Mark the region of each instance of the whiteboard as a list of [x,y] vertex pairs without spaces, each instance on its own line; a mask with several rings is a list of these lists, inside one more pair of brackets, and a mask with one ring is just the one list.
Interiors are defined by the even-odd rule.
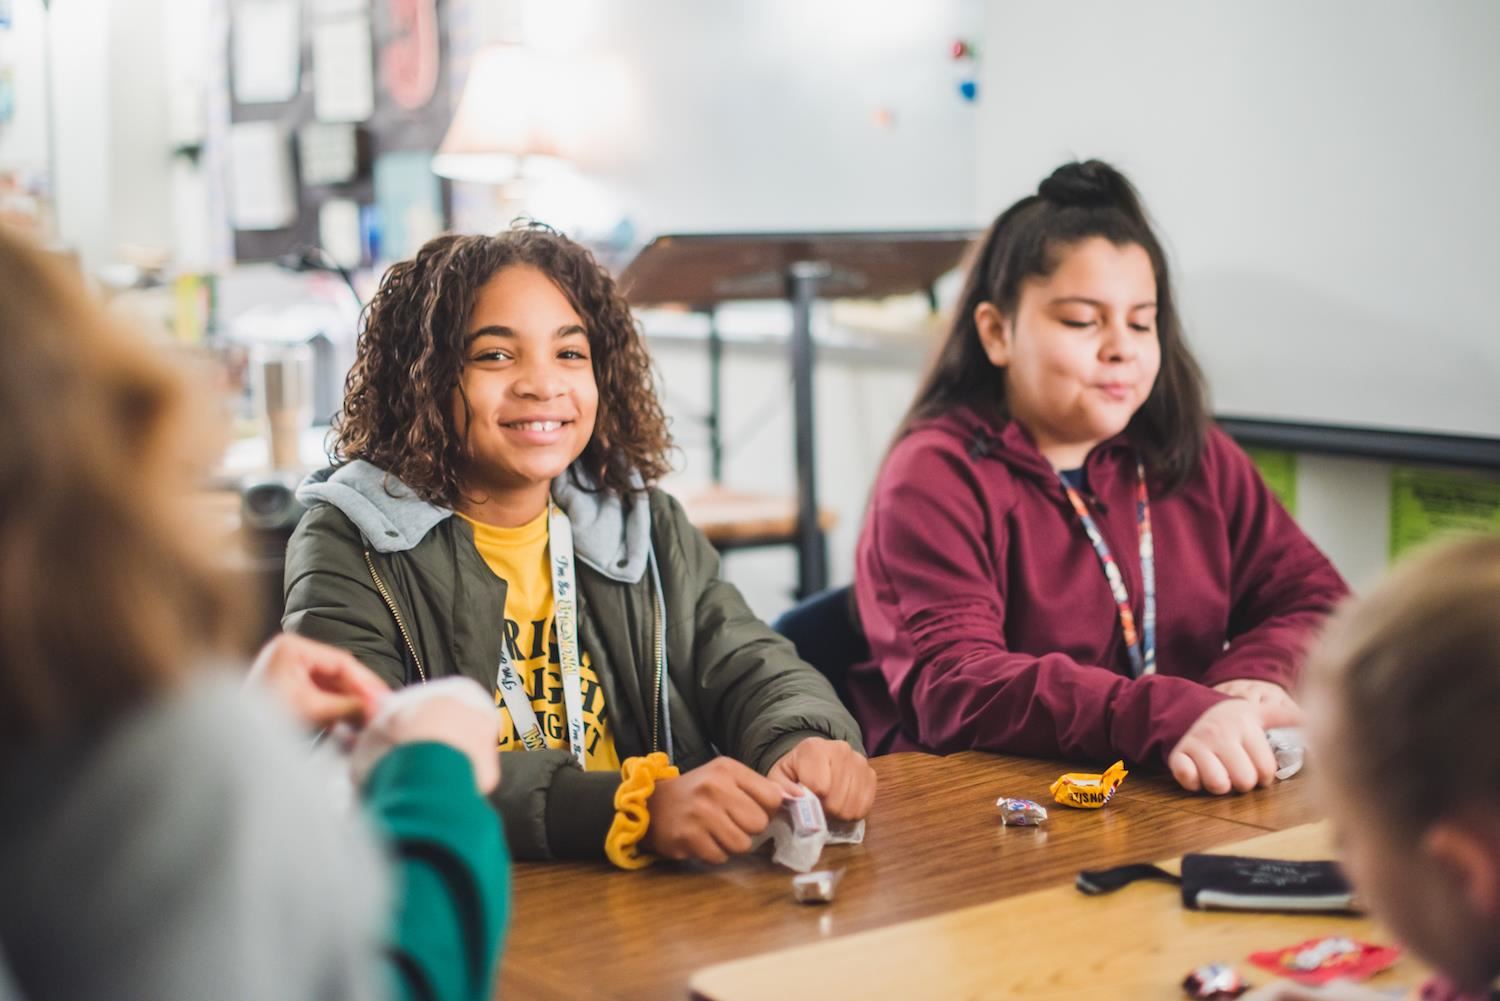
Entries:
[[538,50],[570,53],[601,75],[596,99],[578,113],[599,116],[583,129],[590,139],[577,153],[587,174],[601,181],[642,237],[669,232],[718,232],[967,227],[974,216],[977,107],[959,94],[974,65],[951,57],[955,40],[975,41],[982,22],[982,0],[712,0],[531,0],[526,9],[523,37]]
[[1270,0],[1209,4],[1180,0],[1135,4],[1089,0],[1060,4],[992,0],[986,7],[978,148],[978,208],[987,221],[1067,158],[1098,156],[1120,166],[1139,187],[1167,245],[1190,342],[1208,375],[1215,411],[1271,419],[1500,436],[1500,58],[1500,4],[1487,0]]

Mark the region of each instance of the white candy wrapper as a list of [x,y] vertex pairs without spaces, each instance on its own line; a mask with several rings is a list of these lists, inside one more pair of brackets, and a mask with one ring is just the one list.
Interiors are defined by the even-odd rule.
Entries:
[[362,788],[369,774],[378,762],[396,744],[389,735],[392,724],[405,712],[431,698],[447,697],[463,703],[477,713],[493,716],[497,711],[492,697],[471,679],[460,677],[447,677],[424,684],[400,689],[384,699],[376,715],[355,739],[350,757],[350,774],[356,789]]
[[752,851],[757,850],[768,841],[774,842],[773,861],[799,873],[809,872],[817,864],[825,844],[856,844],[864,841],[865,821],[828,821],[818,798],[804,787],[799,786],[800,794],[784,796],[782,807],[772,818],[767,828],[752,841]]
[[1276,760],[1277,767],[1276,778],[1282,780],[1292,777],[1302,769],[1305,758],[1305,740],[1302,727],[1281,727],[1267,730],[1266,735]]

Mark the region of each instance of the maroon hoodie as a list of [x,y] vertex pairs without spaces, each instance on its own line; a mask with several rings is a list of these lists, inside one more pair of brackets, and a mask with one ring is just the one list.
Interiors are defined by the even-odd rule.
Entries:
[[[1158,614],[1156,674],[1132,679],[1118,612],[1096,555],[1053,470],[1022,426],[1012,421],[1001,430],[965,408],[920,425],[894,447],[877,481],[857,551],[855,593],[873,659],[851,672],[852,697],[872,753],[919,749],[945,753],[968,749],[1103,761],[1115,757],[1159,765],[1200,714],[1226,697],[1209,687],[1233,679],[1258,679],[1294,687],[1306,645],[1329,611],[1348,592],[1345,582],[1269,491],[1248,457],[1218,428],[1210,430],[1199,470],[1168,497],[1151,490]],[[1143,621],[1134,453],[1123,434],[1096,447],[1086,459],[1087,499],[1102,534],[1120,566],[1138,623]]]

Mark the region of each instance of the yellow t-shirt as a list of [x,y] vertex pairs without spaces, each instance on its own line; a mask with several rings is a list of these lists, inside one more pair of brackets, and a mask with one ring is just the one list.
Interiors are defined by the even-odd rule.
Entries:
[[[568,749],[560,659],[548,549],[548,515],[545,510],[534,521],[513,529],[484,524],[461,515],[472,525],[476,548],[491,570],[509,584],[504,615],[505,642],[534,710],[548,749]],[[611,733],[603,690],[586,651],[580,651],[586,770],[619,770],[620,764]],[[494,696],[500,715],[499,751],[525,749],[498,687]]]

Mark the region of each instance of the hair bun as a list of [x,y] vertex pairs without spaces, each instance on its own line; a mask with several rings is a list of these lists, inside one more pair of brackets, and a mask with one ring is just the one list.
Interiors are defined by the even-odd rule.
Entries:
[[1128,180],[1121,173],[1105,162],[1096,160],[1064,164],[1039,184],[1038,194],[1044,199],[1060,207],[1118,207],[1131,209],[1137,202]]

